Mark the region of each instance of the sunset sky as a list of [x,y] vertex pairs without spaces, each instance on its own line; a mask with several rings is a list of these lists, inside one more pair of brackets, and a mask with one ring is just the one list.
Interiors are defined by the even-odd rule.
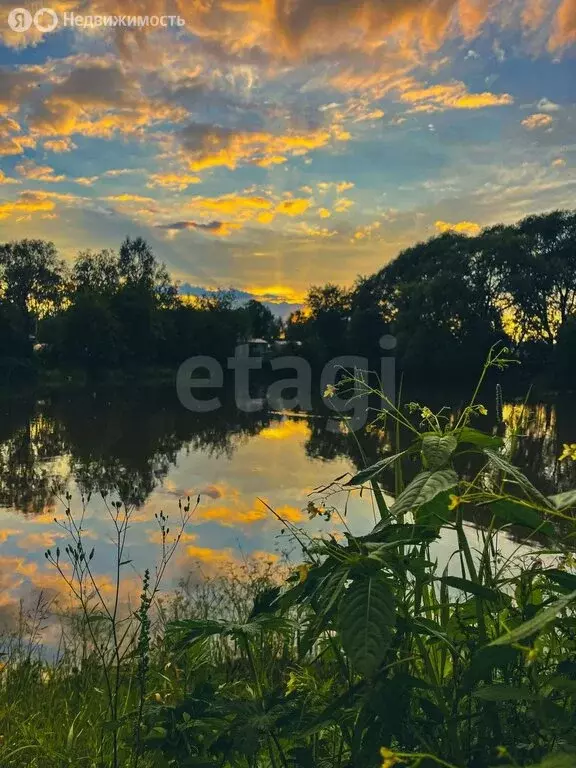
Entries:
[[[0,241],[24,237],[50,238],[70,261],[79,249],[116,248],[126,235],[144,235],[177,278],[198,287],[232,286],[267,300],[298,303],[310,284],[331,281],[346,285],[383,265],[408,244],[452,227],[467,234],[498,221],[509,222],[531,212],[576,205],[576,0],[478,0],[122,0],[57,0],[49,6],[59,14],[180,14],[186,25],[167,29],[112,30],[58,28],[49,34],[12,32],[7,25],[13,1],[0,0]],[[33,12],[42,5],[19,3]]]

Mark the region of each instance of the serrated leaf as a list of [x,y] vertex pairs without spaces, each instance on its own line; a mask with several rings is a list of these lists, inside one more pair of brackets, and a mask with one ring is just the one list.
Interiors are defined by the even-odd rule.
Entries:
[[425,435],[422,439],[422,446],[421,450],[423,465],[427,470],[434,471],[445,468],[448,463],[452,454],[457,447],[458,442],[454,435]]
[[493,466],[512,478],[519,485],[529,498],[546,508],[551,508],[551,504],[548,500],[531,482],[519,469],[510,463],[503,457],[491,449],[485,448],[484,452]]
[[540,611],[531,619],[523,623],[511,631],[491,642],[490,645],[506,645],[515,643],[545,628],[551,622],[555,619],[557,615],[576,599],[576,589],[574,591],[563,597],[548,607]]
[[428,471],[419,473],[397,498],[390,510],[391,514],[396,515],[400,515],[410,511],[414,511],[424,504],[432,499],[440,493],[454,487],[458,484],[458,477],[455,471],[451,469],[446,469],[433,472]]
[[491,448],[496,449],[502,446],[505,442],[499,437],[486,434],[472,427],[464,427],[456,433],[459,443],[465,443],[474,445],[480,448]]
[[339,606],[338,623],[343,647],[353,665],[362,675],[369,676],[374,672],[383,660],[390,644],[395,623],[395,603],[394,594],[388,581],[380,573],[354,581],[342,596]]

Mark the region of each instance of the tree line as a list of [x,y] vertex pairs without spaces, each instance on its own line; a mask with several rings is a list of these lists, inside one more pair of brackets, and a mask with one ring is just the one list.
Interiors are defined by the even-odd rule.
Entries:
[[338,354],[358,354],[373,360],[382,355],[381,337],[394,335],[398,368],[409,374],[455,376],[479,368],[489,347],[499,341],[509,346],[523,363],[528,374],[552,373],[555,379],[569,384],[576,376],[576,211],[558,211],[527,217],[514,224],[490,226],[474,237],[448,232],[408,248],[373,275],[358,278],[350,290],[331,284],[310,288],[304,307],[291,315],[283,326],[267,307],[254,299],[241,305],[230,290],[193,297],[182,296],[174,280],[143,238],[126,238],[118,251],[81,251],[72,266],[67,266],[51,242],[27,239],[0,245],[0,361],[32,360],[34,343],[46,344],[49,365],[96,370],[137,366],[172,366],[195,354],[209,354],[222,359],[231,355],[237,343],[252,336],[270,340],[284,333],[288,340],[301,342],[302,353],[313,363],[322,364]]
[[555,211],[525,218],[512,225],[498,225],[487,228],[474,237],[448,232],[408,248],[372,276],[358,278],[350,291],[331,284],[311,288],[304,308],[290,316],[286,329],[286,337],[302,341],[305,353],[311,357],[324,357],[346,351],[374,357],[381,355],[380,338],[391,333],[396,339],[396,355],[399,368],[407,373],[452,374],[478,370],[491,344],[502,342],[513,350],[529,374],[547,373],[566,383],[576,380],[576,211]]
[[158,260],[148,243],[141,238],[126,238],[118,252],[108,250],[80,252],[71,268],[60,257],[53,243],[28,239],[0,245],[0,361],[32,360],[35,345],[45,345],[44,359],[53,367],[75,367],[90,371],[160,365],[172,366],[195,354],[210,354],[222,358],[233,354],[235,345],[241,340],[256,336],[271,339],[279,334],[279,322],[268,308],[254,299],[239,305],[232,292],[222,291],[196,297],[182,296],[163,263]]

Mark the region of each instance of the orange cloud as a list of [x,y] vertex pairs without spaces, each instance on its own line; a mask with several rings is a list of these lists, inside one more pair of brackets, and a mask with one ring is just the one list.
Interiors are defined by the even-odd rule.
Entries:
[[55,153],[62,153],[71,151],[78,148],[77,147],[68,136],[63,138],[55,139],[50,139],[43,142],[44,149],[51,151]]
[[535,113],[522,120],[521,124],[528,130],[533,130],[541,128],[547,128],[552,124],[553,120],[552,116],[548,114],[540,113]]
[[259,196],[248,196],[229,194],[214,198],[197,197],[192,199],[189,204],[192,209],[206,215],[215,216],[221,215],[230,216],[237,220],[244,221],[254,219],[261,211],[270,211],[274,205],[272,201],[266,198]]
[[270,165],[288,156],[299,156],[307,154],[313,150],[323,148],[335,142],[347,141],[352,137],[339,126],[302,133],[292,133],[283,135],[254,131],[235,131],[211,125],[193,124],[182,130],[181,137],[189,168],[193,173],[217,167],[226,167],[232,170],[243,164]]
[[152,174],[149,179],[147,185],[148,188],[160,187],[172,190],[182,191],[191,185],[202,182],[199,176],[187,174],[180,174],[173,172],[160,173]]
[[0,185],[5,184],[17,184],[21,183],[20,181],[11,177],[7,177],[4,172],[0,169]]
[[310,200],[302,198],[283,200],[275,209],[278,213],[290,216],[296,216],[301,215],[306,212],[310,205]]
[[462,221],[452,224],[439,220],[434,223],[436,228],[440,233],[453,232],[473,236],[479,234],[481,228],[479,224],[469,221]]
[[30,180],[43,182],[56,183],[62,182],[66,180],[65,175],[55,175],[54,169],[49,166],[45,166],[37,165],[33,160],[27,160],[16,166],[16,170],[20,176]]
[[168,120],[175,122],[185,119],[187,112],[181,108],[145,96],[135,78],[128,75],[120,64],[94,60],[77,65],[66,77],[58,81],[42,102],[36,104],[30,116],[29,122],[33,133],[45,136],[57,136],[60,141],[74,134],[81,134],[85,136],[111,138],[115,133],[126,134],[135,134],[151,124]]
[[122,194],[108,196],[104,199],[115,202],[126,203],[153,203],[154,199],[152,198],[130,193],[120,193]]
[[549,40],[549,49],[554,50],[566,47],[576,42],[576,0],[562,0],[557,10],[554,20],[552,33]]
[[414,87],[408,88],[399,94],[401,102],[414,105],[411,111],[424,112],[442,111],[448,109],[478,109],[487,107],[509,105],[514,101],[510,94],[494,94],[489,92],[475,93],[469,93],[464,83],[458,82],[417,87],[415,82]]
[[51,211],[55,208],[55,204],[46,193],[27,191],[20,194],[16,200],[0,202],[0,219],[4,219],[15,213],[47,212]]

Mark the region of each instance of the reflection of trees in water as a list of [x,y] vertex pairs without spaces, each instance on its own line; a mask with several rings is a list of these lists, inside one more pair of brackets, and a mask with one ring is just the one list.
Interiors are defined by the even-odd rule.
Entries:
[[[505,438],[506,446],[512,448],[514,461],[543,492],[550,494],[576,487],[576,463],[570,461],[559,463],[558,459],[563,443],[576,443],[576,403],[570,399],[559,399],[556,403],[518,404],[508,404],[504,406],[504,418],[508,426]],[[328,417],[309,419],[310,435],[305,448],[309,457],[329,460],[346,455],[359,469],[376,461],[384,455],[395,449],[395,426],[389,423],[387,427],[370,434],[360,433],[354,438],[344,431],[332,432],[327,429]],[[459,461],[458,469],[463,477],[472,478],[483,464],[480,457],[463,456]],[[403,463],[404,482],[408,482],[418,471],[419,463],[409,456]],[[394,472],[392,468],[381,476],[384,487],[391,492],[394,488]],[[413,439],[405,429],[401,435],[400,449],[405,450]],[[495,425],[484,419],[484,423],[478,422],[478,428],[490,433]],[[512,439],[512,429],[518,433],[517,438]]]
[[54,502],[54,493],[62,489],[66,478],[55,474],[52,460],[60,456],[63,451],[63,432],[61,424],[43,413],[41,405],[26,399],[18,400],[0,404],[0,506],[15,508],[27,514],[40,513]]
[[[0,504],[28,512],[40,512],[53,502],[53,488],[61,492],[72,477],[84,495],[104,492],[118,495],[129,503],[141,505],[176,463],[178,454],[183,448],[214,456],[231,455],[238,442],[256,434],[271,422],[267,413],[246,414],[238,411],[228,401],[216,412],[202,414],[189,412],[179,402],[173,389],[151,389],[92,393],[69,396],[58,394],[39,402],[9,403],[3,407],[11,417],[2,420],[0,439]],[[62,476],[62,461],[56,464],[48,459],[66,455],[69,474]]]
[[[180,451],[199,452],[212,456],[230,456],[238,445],[256,435],[278,417],[265,411],[249,414],[236,410],[231,396],[223,399],[222,407],[210,413],[193,413],[182,407],[173,388],[147,388],[138,390],[109,391],[69,395],[59,393],[40,401],[26,398],[0,402],[0,505],[15,508],[26,513],[40,513],[53,503],[55,490],[62,492],[72,477],[84,495],[105,492],[117,495],[129,502],[141,505],[177,462]],[[566,398],[551,405],[506,406],[505,417],[517,424],[521,435],[515,447],[515,458],[538,487],[548,493],[576,486],[576,467],[573,462],[557,463],[563,442],[576,442],[576,410],[572,401]],[[306,453],[311,458],[329,461],[346,456],[358,468],[375,461],[395,442],[393,425],[374,433],[359,433],[354,437],[346,432],[328,429],[328,422],[335,415],[319,409],[306,420],[310,431],[306,444]],[[417,463],[407,460],[403,469],[405,482],[417,472]],[[466,477],[478,468],[465,456],[460,470]],[[385,487],[393,493],[394,478],[392,472],[382,478]],[[407,447],[411,437],[404,434],[401,448]],[[482,426],[488,432],[492,425]]]

